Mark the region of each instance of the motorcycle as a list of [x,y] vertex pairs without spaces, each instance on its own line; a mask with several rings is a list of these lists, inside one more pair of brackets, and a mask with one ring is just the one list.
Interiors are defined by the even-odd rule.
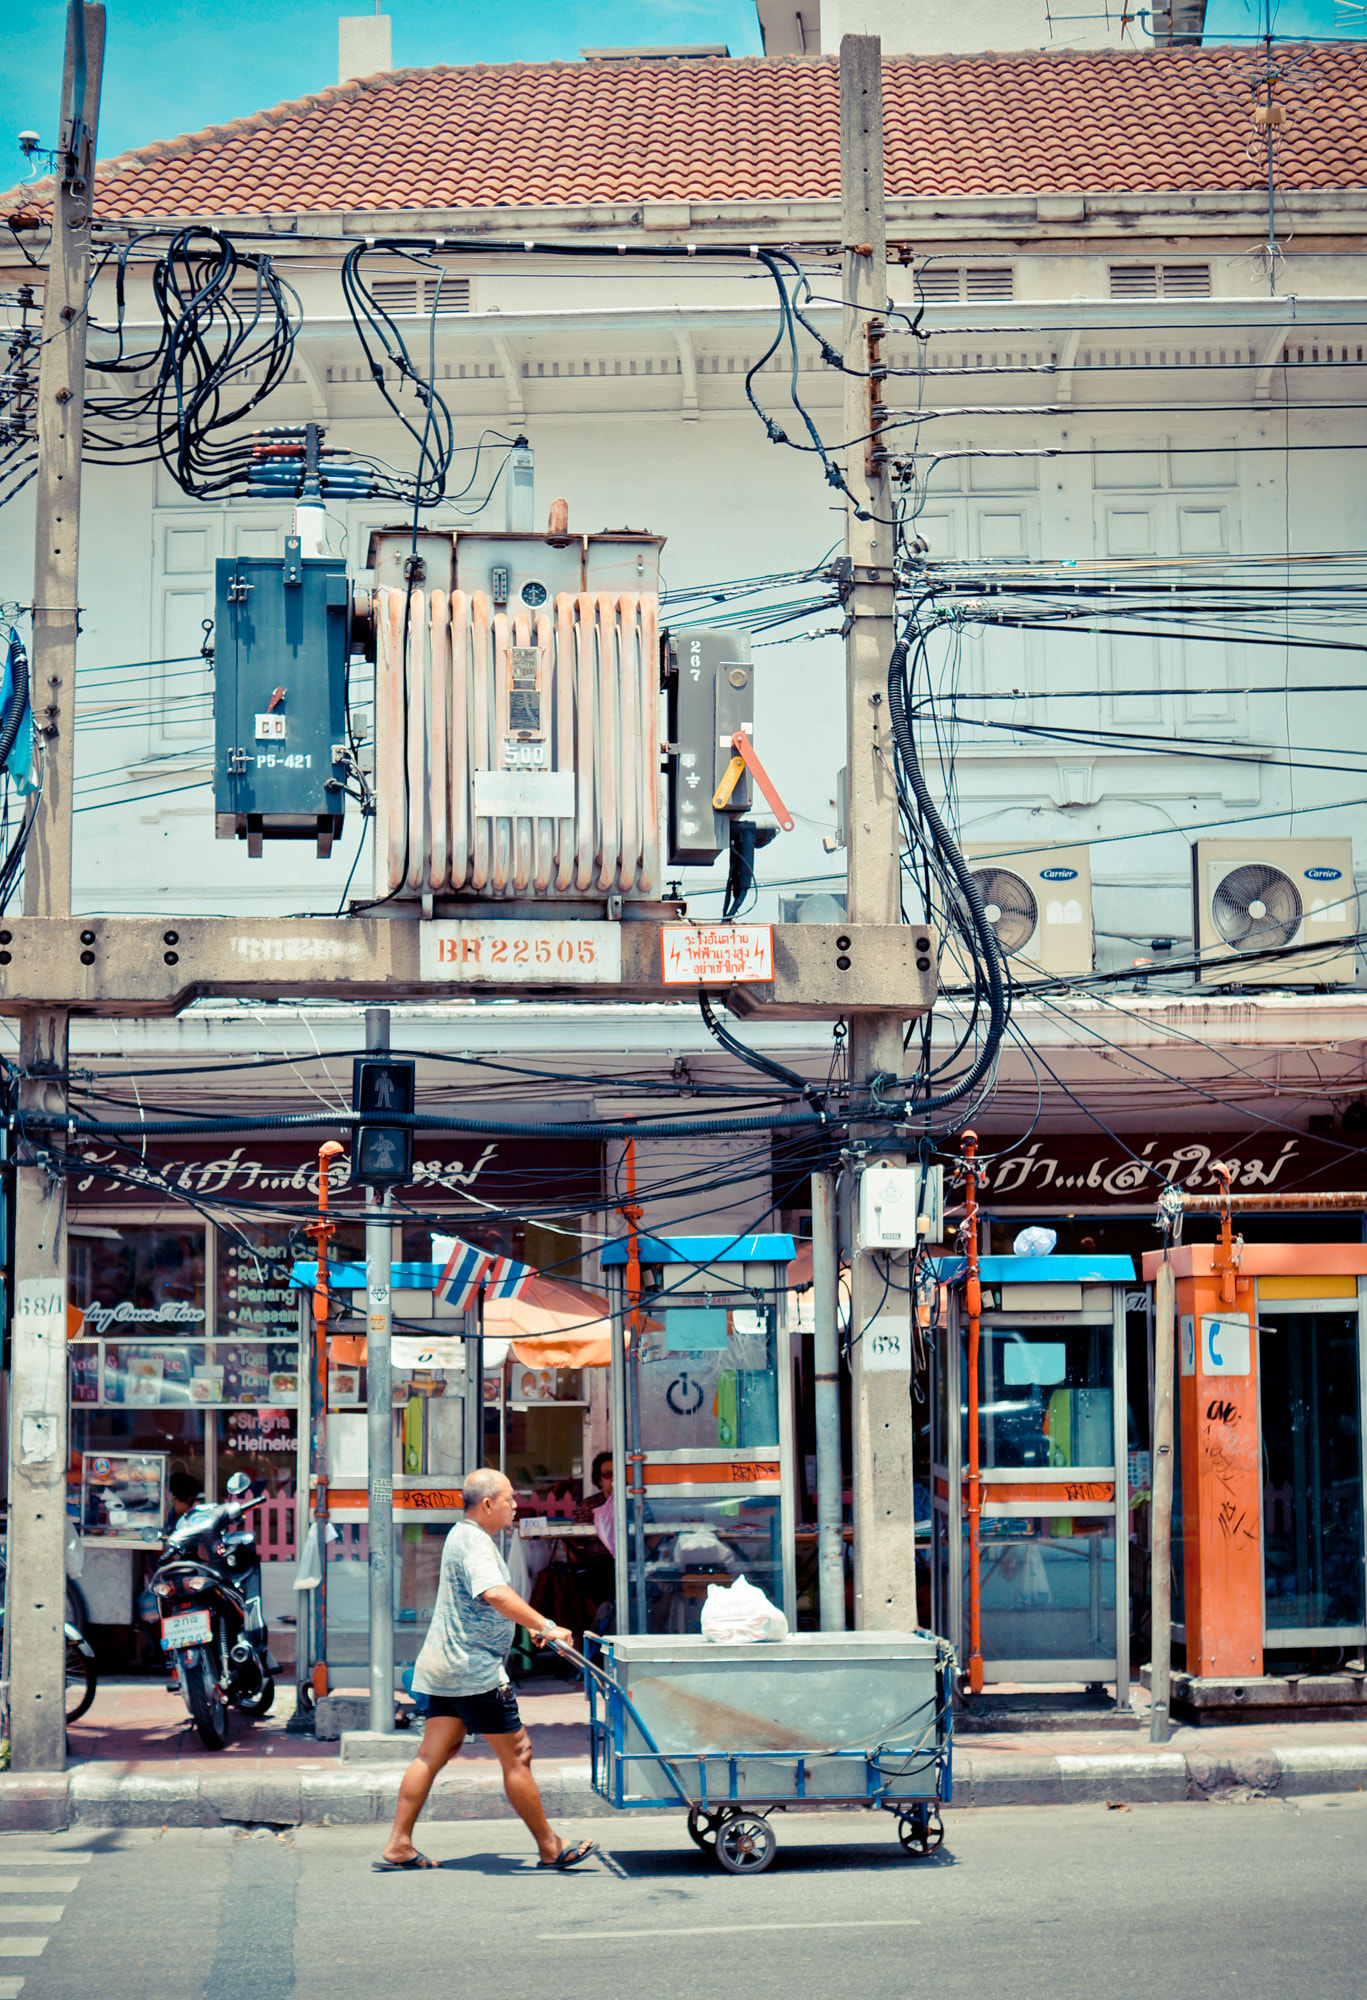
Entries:
[[248,1475],[238,1472],[228,1480],[226,1504],[196,1506],[168,1533],[162,1559],[149,1584],[159,1610],[161,1644],[202,1741],[208,1750],[222,1750],[227,1740],[227,1710],[230,1705],[254,1720],[270,1713],[278,1664],[271,1653],[262,1609],[260,1561],[252,1528],[241,1526],[245,1514],[266,1498],[264,1491],[253,1494]]

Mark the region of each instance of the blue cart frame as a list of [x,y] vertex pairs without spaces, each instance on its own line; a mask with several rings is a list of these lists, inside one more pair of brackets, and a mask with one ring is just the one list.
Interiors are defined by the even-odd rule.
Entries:
[[[618,1810],[687,1809],[689,1837],[730,1873],[758,1873],[769,1865],[778,1845],[768,1817],[776,1811],[821,1807],[882,1809],[896,1814],[901,1847],[913,1859],[933,1854],[944,1841],[939,1806],[952,1802],[952,1725],[953,1649],[945,1644],[937,1661],[933,1720],[929,1716],[920,1743],[911,1747],[875,1745],[806,1752],[755,1750],[675,1753],[661,1750],[625,1690],[592,1659],[559,1647],[582,1667],[589,1698],[591,1779],[595,1792]],[[850,1783],[848,1792],[808,1794],[808,1766],[816,1762],[848,1765]],[[661,1797],[632,1789],[632,1769],[645,1765],[662,1774],[669,1790]],[[628,1722],[647,1748],[636,1752],[627,1748]],[[588,1633],[585,1645],[595,1655],[608,1643]],[[772,1782],[748,1789],[761,1774]]]

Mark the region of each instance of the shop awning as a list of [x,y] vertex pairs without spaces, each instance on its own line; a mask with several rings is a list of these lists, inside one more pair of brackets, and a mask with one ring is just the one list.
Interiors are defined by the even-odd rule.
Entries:
[[[569,1280],[537,1276],[529,1281],[519,1299],[486,1301],[483,1322],[488,1333],[512,1336],[512,1352],[520,1363],[537,1367],[589,1368],[610,1366],[612,1323],[606,1296]],[[656,1323],[647,1319],[643,1324],[655,1330]]]

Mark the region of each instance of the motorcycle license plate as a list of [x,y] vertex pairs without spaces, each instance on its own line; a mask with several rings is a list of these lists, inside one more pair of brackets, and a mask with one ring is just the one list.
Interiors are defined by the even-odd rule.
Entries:
[[167,1647],[183,1647],[208,1642],[211,1637],[211,1620],[208,1610],[197,1610],[162,1618],[161,1622],[163,1643]]

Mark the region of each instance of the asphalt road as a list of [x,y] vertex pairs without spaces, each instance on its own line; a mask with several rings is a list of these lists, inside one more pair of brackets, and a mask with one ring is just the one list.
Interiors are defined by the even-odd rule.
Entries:
[[553,1996],[558,2000],[711,2000],[730,1991],[752,2000],[873,2000],[923,1991],[943,2000],[1108,2000],[1114,1995],[1360,2000],[1367,1987],[1367,1794],[1286,1802],[981,1810],[947,1814],[947,1846],[933,1861],[905,1860],[888,1821],[857,1814],[780,1817],[778,1859],[763,1876],[732,1879],[694,1851],[677,1815],[593,1823],[606,1853],[568,1877],[538,1872],[522,1828],[502,1822],[445,1823],[421,1829],[422,1844],[441,1869],[426,1874],[374,1875],[379,1830],[367,1827],[242,1832],[78,1830],[62,1836],[0,1836],[0,2000],[389,2000]]

